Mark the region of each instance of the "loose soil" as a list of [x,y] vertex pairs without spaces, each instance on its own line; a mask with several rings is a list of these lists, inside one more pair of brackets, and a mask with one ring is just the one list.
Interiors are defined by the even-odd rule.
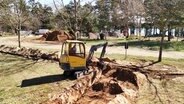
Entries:
[[[110,73],[103,74],[99,81],[92,85],[86,92],[77,102],[79,104],[95,104],[99,103],[102,104],[106,104],[110,102],[114,102],[114,103],[116,102],[112,100],[116,99],[118,101],[120,101],[124,100],[124,98],[128,100],[127,101],[125,100],[124,102],[132,104],[135,103],[134,99],[130,98],[133,96],[133,98],[136,97],[138,89],[138,85],[136,79],[137,79],[135,74],[131,71],[122,69],[112,69],[113,71],[108,72]],[[119,98],[118,99],[115,98],[119,95],[124,96],[123,98]],[[128,95],[127,92],[130,91],[130,92]]]

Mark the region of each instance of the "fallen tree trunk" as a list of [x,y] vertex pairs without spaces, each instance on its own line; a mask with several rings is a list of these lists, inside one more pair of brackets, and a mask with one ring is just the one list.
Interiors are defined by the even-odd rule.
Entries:
[[29,48],[22,47],[24,48],[13,47],[2,45],[0,47],[0,53],[4,53],[12,55],[15,55],[31,59],[36,60],[42,59],[47,60],[59,61],[58,60],[58,54],[57,56],[56,52],[52,53],[45,53],[40,51],[42,50]]

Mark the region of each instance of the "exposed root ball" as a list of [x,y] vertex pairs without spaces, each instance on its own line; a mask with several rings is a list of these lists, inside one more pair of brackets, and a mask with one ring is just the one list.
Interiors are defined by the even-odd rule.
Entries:
[[115,70],[117,71],[111,75],[111,77],[116,78],[118,80],[125,82],[129,82],[133,84],[137,87],[138,87],[135,74],[131,71],[130,70],[126,70],[118,69],[119,70]]
[[107,83],[109,84],[105,83],[106,84],[102,83],[95,83],[92,87],[93,91],[97,91],[95,92],[102,91],[108,93],[112,95],[120,94],[124,92],[123,91],[121,87],[120,87],[118,83]]

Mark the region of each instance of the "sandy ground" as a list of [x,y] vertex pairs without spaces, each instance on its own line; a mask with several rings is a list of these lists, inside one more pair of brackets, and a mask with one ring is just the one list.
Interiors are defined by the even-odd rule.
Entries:
[[[34,38],[36,37],[22,37],[22,46],[24,47],[33,48],[37,48],[47,51],[60,51],[61,47],[61,44],[63,43],[53,42],[42,42],[40,41],[34,42],[30,40],[29,39],[29,42],[27,38]],[[129,47],[129,49],[127,51],[128,55],[141,56],[145,56],[158,57],[158,51],[147,50],[134,47]],[[180,59],[184,59],[184,52],[170,51],[163,51],[163,57],[167,58]],[[17,46],[18,42],[17,44],[17,37],[0,37],[0,45],[2,45]],[[120,54],[124,55],[125,54],[125,50],[123,46],[118,46],[114,47],[107,47],[107,54]],[[90,46],[87,46],[87,51],[89,50]]]

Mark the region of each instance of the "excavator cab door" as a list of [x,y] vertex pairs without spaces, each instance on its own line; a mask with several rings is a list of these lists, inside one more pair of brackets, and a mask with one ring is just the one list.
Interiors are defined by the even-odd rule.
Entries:
[[66,71],[70,71],[85,70],[86,68],[86,58],[85,47],[84,43],[80,42],[71,41],[69,42],[64,42],[62,47],[60,60],[60,64],[61,68],[65,70]]
[[61,68],[65,70],[69,70],[70,69],[69,58],[68,50],[67,46],[68,48],[68,43],[64,42],[62,45],[60,59],[59,60],[59,64]]
[[85,47],[84,43],[76,42],[72,42],[70,43],[69,44],[69,59],[70,65],[72,70],[84,70],[86,67],[86,60]]

